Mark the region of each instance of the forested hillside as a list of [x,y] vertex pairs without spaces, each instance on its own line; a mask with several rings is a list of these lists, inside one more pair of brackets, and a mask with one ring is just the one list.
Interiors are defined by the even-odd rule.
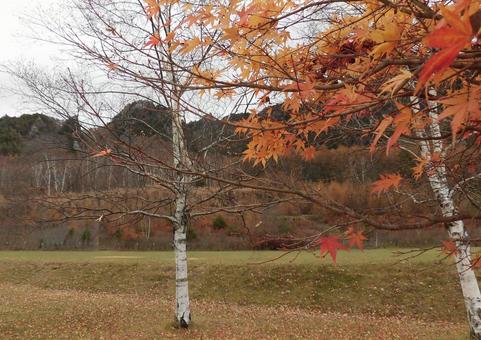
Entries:
[[[143,205],[139,203],[140,197],[154,203],[169,193],[156,187],[155,183],[122,167],[109,166],[105,159],[92,157],[98,151],[90,147],[91,139],[104,140],[105,144],[117,140],[134,148],[141,146],[164,159],[171,151],[171,128],[168,109],[144,100],[128,105],[105,126],[112,134],[86,127],[74,116],[63,121],[40,114],[0,118],[1,139],[0,144],[2,166],[0,172],[0,191],[2,195],[2,207],[1,230],[3,234],[1,248],[81,248],[85,247],[170,249],[170,223],[146,216],[120,216],[114,209],[119,203],[134,210]],[[384,171],[400,171],[408,175],[414,165],[407,153],[397,151],[387,158],[382,152],[370,154],[363,139],[355,136],[338,139],[338,131],[333,130],[323,137],[328,144],[319,149],[310,161],[295,155],[270,163],[265,167],[247,162],[240,163],[243,172],[258,177],[275,177],[302,183],[315,183],[332,197],[355,208],[377,209],[383,205],[370,195],[371,185]],[[189,235],[191,247],[199,249],[276,249],[295,245],[294,238],[313,234],[338,220],[338,215],[301,201],[289,201],[269,208],[262,213],[248,212],[242,215],[225,211],[210,216],[193,218]],[[184,127],[192,157],[205,157],[201,150],[221,138],[222,142],[207,154],[211,164],[223,164],[240,157],[246,148],[247,141],[235,133],[233,123],[245,118],[246,114],[237,114],[221,120],[210,118],[188,122]],[[426,242],[424,232],[416,234],[399,232],[396,236],[377,231],[369,241],[371,246],[392,245],[414,245]],[[250,189],[225,195],[214,203],[220,208],[234,201],[240,204],[269,202],[273,197]],[[285,122],[289,118],[277,104],[265,110],[264,114]],[[198,180],[196,190],[200,192],[212,189],[208,180]],[[96,222],[99,217],[110,213],[115,217]],[[441,240],[442,236],[433,236],[428,243]],[[172,208],[167,205],[158,209],[167,211]],[[426,231],[435,235],[438,231]]]

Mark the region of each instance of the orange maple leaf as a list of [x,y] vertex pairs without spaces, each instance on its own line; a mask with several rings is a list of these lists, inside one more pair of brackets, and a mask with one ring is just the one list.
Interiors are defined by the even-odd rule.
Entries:
[[239,28],[237,27],[228,27],[230,28],[225,28],[223,31],[223,35],[221,39],[222,40],[229,40],[233,43],[237,42],[241,37],[239,33]]
[[379,140],[387,128],[390,126],[393,121],[393,117],[389,116],[387,116],[381,121],[376,129],[375,134],[376,135],[371,145],[370,150],[372,152],[374,152],[377,144]]
[[371,33],[372,38],[378,45],[372,50],[370,54],[376,57],[380,57],[384,55],[389,54],[395,49],[398,43],[401,38],[402,32],[402,27],[395,22],[390,22],[390,25],[387,25],[384,30],[380,29],[376,30]]
[[283,91],[290,92],[295,91],[299,92],[301,98],[304,99],[311,95],[315,93],[314,83],[313,83],[309,80],[304,81],[306,82],[295,82],[287,85],[283,87]]
[[323,237],[319,240],[320,246],[320,255],[324,257],[328,252],[332,259],[334,264],[336,264],[336,261],[337,253],[339,249],[343,250],[347,250],[348,248],[338,241],[340,239],[336,236],[325,236],[327,237]]
[[200,44],[201,44],[201,40],[197,37],[187,41],[184,41],[184,46],[180,51],[181,54],[186,54],[192,51]]
[[370,100],[370,98],[362,94],[357,92],[353,87],[346,86],[346,88],[336,91],[325,104],[324,109],[325,112],[341,112],[347,109],[353,108],[357,105],[362,105],[368,103]]
[[189,28],[193,25],[197,23],[199,20],[199,18],[195,15],[191,15],[187,17],[186,17],[184,21],[186,23]]
[[160,12],[160,6],[157,0],[145,0],[145,1],[147,4],[146,12],[147,12],[149,19],[159,14]]
[[116,70],[118,67],[118,65],[117,64],[113,62],[109,62],[107,65],[107,68],[112,71]]
[[424,172],[424,170],[427,164],[428,164],[428,160],[418,157],[416,157],[416,161],[418,162],[416,164],[413,168],[412,166],[413,176],[416,180],[419,180]]
[[372,193],[377,193],[379,196],[382,192],[386,192],[392,188],[398,188],[402,179],[402,177],[398,174],[384,174],[386,175],[381,175],[379,180],[373,182],[372,187]]
[[106,149],[101,151],[91,156],[91,157],[95,158],[100,157],[104,157],[110,155],[112,153],[112,149],[108,148]]
[[439,101],[446,107],[439,117],[439,120],[442,120],[448,117],[453,116],[451,123],[452,132],[454,141],[457,133],[472,115],[473,118],[479,119],[481,116],[481,110],[479,103],[480,98],[475,94],[475,91],[462,94],[459,94],[450,98],[444,99]]
[[397,91],[405,84],[406,84],[408,80],[412,78],[413,74],[410,71],[406,70],[401,70],[401,73],[395,76],[386,82],[383,85],[381,93],[391,93],[391,96]]
[[349,227],[345,234],[349,242],[349,247],[351,247],[355,246],[362,251],[364,250],[364,243],[367,239],[368,238],[364,235],[363,231],[356,231],[353,227]]
[[433,55],[425,64],[420,74],[418,83],[415,90],[415,94],[422,88],[431,77],[435,73],[439,74],[447,70],[454,61],[459,53],[466,45],[470,44],[473,34],[468,13],[462,17],[457,13],[451,11],[445,7],[441,7],[441,12],[448,27],[444,26],[436,29],[427,36],[424,41],[427,46],[434,48],[440,48],[441,50]]
[[386,154],[388,154],[393,145],[395,145],[401,136],[402,135],[409,135],[410,131],[410,124],[412,116],[411,109],[407,107],[402,106],[396,103],[400,112],[398,115],[396,115],[392,122],[396,127],[393,132],[393,133],[389,139],[386,148]]
[[225,97],[231,97],[236,93],[234,89],[222,89],[215,92],[217,93],[214,94],[216,98],[221,99]]
[[282,106],[284,110],[289,111],[293,113],[298,113],[302,104],[300,99],[299,99],[297,95],[291,95],[293,96],[288,96],[286,97]]
[[165,38],[164,41],[166,43],[170,43],[174,40],[175,36],[175,32],[174,31],[170,31],[172,32],[167,33]]

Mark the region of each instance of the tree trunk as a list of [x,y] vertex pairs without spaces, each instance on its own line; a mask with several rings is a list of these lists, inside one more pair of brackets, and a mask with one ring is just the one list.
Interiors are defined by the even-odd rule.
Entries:
[[[461,219],[450,223],[447,226],[450,238],[455,242],[457,251],[455,255],[456,266],[465,303],[469,322],[473,339],[481,339],[481,296],[477,280],[471,262],[471,253],[469,236]],[[443,171],[436,171],[434,175],[428,175],[430,185],[440,205],[442,213],[444,217],[450,217],[456,214],[456,209],[450,191],[445,173],[441,176],[439,172],[443,173]]]
[[[450,223],[447,226],[449,235],[456,245],[455,262],[466,307],[469,325],[470,325],[471,335],[472,339],[481,339],[481,296],[477,280],[471,262],[471,253],[469,236],[461,219]],[[456,210],[453,199],[451,195],[446,176],[440,176],[439,171],[432,175],[428,175],[430,185],[440,205],[442,213],[444,217],[450,217],[456,214]]]
[[95,244],[94,246],[97,251],[100,249],[100,241],[101,223],[103,222],[99,221],[95,224],[96,229],[95,240]]
[[178,199],[176,203],[176,207],[174,229],[174,244],[176,268],[176,306],[175,319],[178,326],[182,328],[188,328],[191,321],[189,294],[188,285],[188,270],[187,266],[186,231],[186,216],[184,211],[185,207],[185,204],[182,199]]
[[[175,171],[174,184],[176,194],[175,198],[174,229],[174,245],[176,268],[176,308],[175,319],[178,326],[182,328],[188,328],[191,322],[191,317],[189,296],[188,283],[187,256],[186,242],[187,240],[187,197],[189,182],[188,176],[180,171]],[[175,94],[172,116],[172,141],[174,170],[181,170],[191,167],[189,157],[185,143],[179,102],[180,98]]]
[[[471,339],[481,339],[481,295],[477,280],[471,262],[471,253],[469,236],[461,219],[447,224],[448,233],[451,239],[455,242],[457,251],[455,255],[456,267],[465,304],[470,328]],[[445,152],[441,139],[441,134],[437,114],[432,110],[430,114],[431,122],[429,125],[429,134],[422,130],[417,131],[418,138],[435,137],[429,142],[426,140],[420,142],[421,154],[424,159],[429,160],[434,152],[440,156],[440,161],[431,169],[426,169],[426,172],[430,186],[440,206],[443,217],[453,217],[457,212],[452,191],[449,184],[445,165],[443,161]]]
[[49,161],[47,155],[45,155],[47,171],[47,184],[48,186],[47,191],[49,197],[51,194],[51,170]]

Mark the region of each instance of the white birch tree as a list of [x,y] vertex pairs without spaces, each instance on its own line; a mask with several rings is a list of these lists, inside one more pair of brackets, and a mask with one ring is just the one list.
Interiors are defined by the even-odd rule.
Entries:
[[[75,116],[85,125],[103,129],[108,138],[103,140],[89,131],[84,131],[86,136],[82,142],[86,145],[87,156],[94,154],[95,159],[80,164],[89,167],[85,172],[91,180],[89,187],[95,186],[98,176],[95,164],[90,164],[103,157],[112,158],[123,173],[124,187],[128,186],[128,176],[141,176],[172,193],[168,203],[162,202],[163,206],[171,204],[173,208],[170,215],[141,208],[115,212],[123,216],[136,214],[169,220],[173,226],[176,275],[176,302],[175,321],[180,328],[187,328],[191,322],[187,261],[187,232],[190,211],[189,196],[195,180],[209,171],[216,173],[215,167],[203,167],[192,160],[186,143],[184,127],[189,114],[193,117],[205,114],[205,106],[196,93],[210,86],[193,84],[192,69],[208,68],[212,60],[211,51],[208,47],[194,50],[192,43],[198,43],[201,32],[190,28],[186,20],[203,6],[194,3],[186,7],[178,2],[136,1],[77,0],[61,8],[61,13],[69,12],[72,16],[67,20],[58,20],[45,12],[30,23],[51,35],[50,40],[67,45],[74,59],[82,62],[81,74],[89,70],[103,80],[91,82],[70,69],[57,77],[58,81],[43,81],[41,76],[30,79],[28,70],[10,72],[26,85],[32,99],[64,118]],[[152,111],[169,116],[171,128],[168,149],[150,152],[125,139],[112,130],[109,119],[120,110],[117,100],[122,101],[140,100],[156,104]],[[218,138],[203,149],[204,154],[224,140]],[[162,133],[149,126],[147,121],[139,121],[162,138]],[[172,41],[174,35],[178,35],[183,44]],[[66,99],[67,105],[58,105],[59,98]],[[215,198],[220,187],[208,199]],[[229,165],[219,164],[219,168],[226,169]],[[203,160],[206,164],[210,161],[205,156]],[[110,183],[110,171],[106,179]]]
[[[427,127],[423,129],[417,129],[415,132],[419,139],[420,157],[429,164],[425,172],[429,185],[440,208],[442,216],[448,219],[456,216],[459,212],[454,199],[455,189],[457,185],[450,185],[448,179],[448,173],[444,160],[446,156],[446,148],[443,142],[439,119],[435,103],[428,102],[426,106],[429,111],[429,115],[430,121]],[[462,219],[450,221],[446,223],[447,230],[450,238],[455,244],[456,248],[454,255],[455,263],[460,285],[466,308],[470,330],[471,338],[476,339],[481,339],[481,295],[478,282],[473,267],[471,252],[470,238],[464,224]],[[413,107],[414,111],[419,112],[419,98],[412,97]],[[436,161],[431,163],[435,154],[437,158]]]

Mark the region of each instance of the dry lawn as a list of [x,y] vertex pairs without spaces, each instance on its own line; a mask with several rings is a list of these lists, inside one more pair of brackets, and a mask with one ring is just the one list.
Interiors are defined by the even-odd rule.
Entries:
[[3,339],[162,339],[170,338],[215,339],[342,339],[461,339],[465,331],[465,324],[453,324],[445,322],[425,322],[404,317],[378,317],[367,315],[352,315],[336,313],[323,313],[292,307],[243,306],[218,302],[194,301],[195,323],[191,330],[186,331],[175,329],[171,326],[172,301],[154,296],[125,294],[91,293],[73,290],[42,289],[26,285],[1,284],[0,289],[0,299],[2,303],[0,317],[0,333]]
[[173,294],[171,253],[133,253],[111,252],[74,253],[10,252],[0,253],[0,339],[298,339],[467,339],[465,316],[454,273],[449,270],[450,266],[433,265],[434,257],[426,257],[408,265],[386,263],[386,252],[368,251],[362,265],[347,257],[342,260],[344,264],[338,267],[312,262],[309,256],[297,264],[281,263],[258,266],[247,265],[255,258],[276,255],[272,253],[252,254],[240,253],[194,253],[196,260],[191,261],[191,279],[194,325],[187,331],[173,328]]

